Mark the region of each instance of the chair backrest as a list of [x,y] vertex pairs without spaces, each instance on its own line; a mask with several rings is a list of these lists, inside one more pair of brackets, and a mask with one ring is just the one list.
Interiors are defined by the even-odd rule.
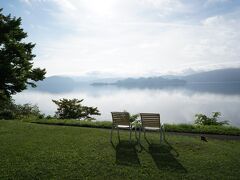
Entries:
[[113,125],[130,125],[130,116],[128,112],[111,112],[112,115]]
[[160,114],[154,113],[140,113],[142,125],[144,127],[159,127],[160,129]]

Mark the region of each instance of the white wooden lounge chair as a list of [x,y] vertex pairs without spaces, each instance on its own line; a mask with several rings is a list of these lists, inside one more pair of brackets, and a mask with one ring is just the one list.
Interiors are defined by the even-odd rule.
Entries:
[[130,131],[130,142],[131,140],[132,130],[132,126],[130,120],[130,116],[128,112],[111,112],[112,116],[112,126],[110,140],[112,143],[112,134],[114,129],[117,129],[118,131],[118,137],[120,140],[119,129],[121,128],[125,129],[129,129]]
[[159,131],[160,135],[160,144],[163,140],[164,137],[165,139],[164,127],[160,122],[160,114],[154,113],[140,113],[142,125],[142,129],[144,132],[144,136],[146,139],[146,130],[155,130]]

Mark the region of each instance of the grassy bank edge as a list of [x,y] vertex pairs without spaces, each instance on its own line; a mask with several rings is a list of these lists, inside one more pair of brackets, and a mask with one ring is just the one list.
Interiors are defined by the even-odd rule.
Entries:
[[[174,132],[195,133],[213,134],[222,135],[229,135],[240,136],[240,128],[231,126],[212,126],[214,125],[209,126],[205,126],[188,124],[164,124],[165,130],[167,132]],[[94,121],[76,120],[56,119],[44,119],[30,120],[24,119],[21,121],[26,122],[41,124],[57,125],[70,126],[88,127],[95,128],[103,128],[110,129],[112,125],[113,124],[109,121]]]

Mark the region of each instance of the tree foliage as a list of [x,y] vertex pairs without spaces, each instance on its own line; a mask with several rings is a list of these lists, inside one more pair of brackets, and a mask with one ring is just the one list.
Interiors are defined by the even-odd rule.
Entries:
[[56,100],[52,100],[58,107],[56,113],[56,117],[57,117],[61,119],[91,119],[91,115],[101,115],[97,107],[92,107],[84,106],[81,104],[83,100],[82,98],[81,100],[75,99],[68,99],[62,98],[64,99]]
[[197,114],[195,115],[196,119],[195,120],[195,124],[202,125],[221,125],[228,124],[228,121],[223,121],[219,122],[218,120],[221,115],[221,113],[219,112],[212,112],[212,117],[209,117],[203,114]]
[[27,37],[27,33],[21,28],[21,18],[11,17],[11,15],[6,16],[2,13],[2,9],[0,9],[0,95],[2,99],[5,96],[9,98],[14,94],[22,91],[27,88],[27,85],[32,85],[30,86],[35,87],[35,81],[43,80],[46,73],[45,69],[35,68],[33,66],[33,59],[35,55],[31,53],[35,45],[31,43],[27,43],[23,40]]
[[25,119],[29,118],[36,119],[43,118],[44,116],[45,115],[41,113],[37,105],[26,104],[20,105],[15,104],[14,101],[10,100],[6,100],[4,103],[0,103],[0,119]]

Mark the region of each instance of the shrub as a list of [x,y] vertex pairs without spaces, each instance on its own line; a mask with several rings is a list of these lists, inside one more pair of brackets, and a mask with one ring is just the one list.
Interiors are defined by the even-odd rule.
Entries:
[[[130,122],[133,122],[137,120],[137,118],[141,115],[137,114],[130,114],[129,112],[129,118]],[[122,111],[128,113],[128,111],[124,110]]]
[[137,120],[137,118],[141,115],[137,114],[131,114],[130,117],[130,122],[133,122]]
[[14,110],[13,112],[14,106],[14,104],[12,100],[4,97],[2,96],[0,96],[1,97],[0,100],[1,100],[0,107],[0,119],[13,119],[15,115],[14,114]]
[[10,109],[6,109],[1,111],[0,112],[0,119],[4,119],[8,120],[9,119],[14,119],[14,115],[13,111],[9,110]]
[[50,116],[52,115],[48,115],[47,114],[46,119],[53,119],[55,117]]
[[52,100],[58,107],[56,113],[56,117],[62,119],[86,119],[91,120],[94,119],[90,116],[93,115],[101,115],[97,107],[92,107],[84,106],[80,103],[84,100],[82,98],[81,100],[75,99],[68,99],[62,98],[64,99],[56,100]]
[[32,118],[44,118],[44,114],[41,114],[41,113],[37,105],[26,104],[20,105],[15,104],[15,102],[11,99],[5,99],[5,100],[1,102],[0,107],[0,119],[15,119]]
[[37,105],[33,105],[26,103],[28,104],[19,105],[15,105],[15,110],[16,118],[19,119],[26,117],[35,116],[33,117],[42,118],[44,117],[43,113],[42,115]]
[[218,120],[221,115],[221,113],[219,112],[212,112],[212,117],[209,117],[203,114],[197,114],[195,115],[196,119],[195,120],[195,124],[200,125],[221,125],[228,124],[228,121],[224,121],[218,122]]

